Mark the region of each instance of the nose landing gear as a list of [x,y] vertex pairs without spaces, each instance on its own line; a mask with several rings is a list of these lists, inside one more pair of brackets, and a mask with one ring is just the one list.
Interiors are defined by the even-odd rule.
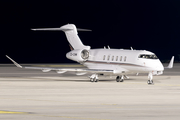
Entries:
[[147,81],[148,85],[152,85],[153,83],[153,76],[152,72],[149,72],[148,77],[149,80]]
[[96,74],[92,74],[90,77],[90,82],[98,82],[99,80],[98,79],[98,75]]

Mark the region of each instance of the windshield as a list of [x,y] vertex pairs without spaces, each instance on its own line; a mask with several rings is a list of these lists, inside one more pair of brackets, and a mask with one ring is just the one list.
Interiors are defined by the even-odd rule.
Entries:
[[145,54],[140,54],[138,58],[153,59],[158,59],[158,57],[154,54],[149,54],[151,55]]

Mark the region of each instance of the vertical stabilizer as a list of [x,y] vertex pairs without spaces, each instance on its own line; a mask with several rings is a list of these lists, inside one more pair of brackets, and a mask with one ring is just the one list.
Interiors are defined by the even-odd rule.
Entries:
[[71,45],[73,48],[74,49],[85,49],[89,50],[90,48],[90,46],[87,46],[83,45],[83,44],[80,39],[78,35],[77,29],[75,25],[73,24],[69,24],[65,25],[59,28],[63,30],[61,31],[64,31],[68,41]]

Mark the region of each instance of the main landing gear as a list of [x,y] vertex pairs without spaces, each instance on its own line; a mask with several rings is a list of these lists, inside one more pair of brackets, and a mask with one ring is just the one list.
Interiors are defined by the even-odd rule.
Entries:
[[[153,73],[151,72],[150,71],[148,75],[148,79],[147,83],[150,85],[154,84],[153,83]],[[98,74],[92,74],[90,77],[90,82],[98,82],[99,81],[98,78]],[[121,75],[123,76],[117,76],[116,79],[117,82],[123,82],[125,78],[128,79],[129,77],[125,75]]]
[[119,82],[123,82],[124,80],[124,76],[122,75],[121,77],[119,76],[116,77],[116,81]]
[[121,75],[123,76],[117,76],[116,79],[117,82],[123,82],[125,78],[126,79],[129,79],[129,77],[125,75]]
[[153,83],[153,76],[152,72],[149,72],[148,77],[148,82],[147,80],[148,85],[152,85]]
[[90,82],[98,82],[99,80],[98,79],[98,75],[96,74],[92,74],[90,77]]

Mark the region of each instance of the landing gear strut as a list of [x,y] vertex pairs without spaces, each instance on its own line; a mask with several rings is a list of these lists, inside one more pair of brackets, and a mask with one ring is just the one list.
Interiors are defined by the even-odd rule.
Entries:
[[123,82],[124,80],[124,75],[120,76],[122,77],[118,76],[116,77],[116,81],[119,82]]
[[153,76],[152,72],[149,72],[148,77],[149,80],[146,82],[150,85],[154,84],[153,83]]
[[98,75],[96,74],[92,74],[90,77],[90,82],[98,82],[99,80],[98,79]]

